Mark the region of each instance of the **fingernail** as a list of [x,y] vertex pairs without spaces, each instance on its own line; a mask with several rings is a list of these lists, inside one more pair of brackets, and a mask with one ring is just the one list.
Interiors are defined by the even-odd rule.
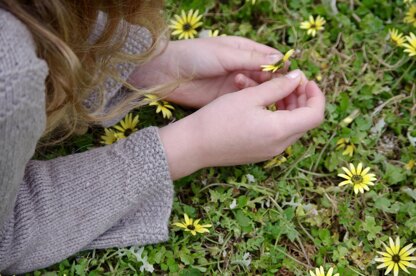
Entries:
[[297,70],[292,71],[285,75],[285,77],[286,77],[290,79],[295,79],[299,77],[300,75],[300,70],[296,69]]
[[280,59],[281,61],[282,55],[276,54],[270,54],[269,56],[268,54],[268,59],[270,64],[272,64],[277,63]]

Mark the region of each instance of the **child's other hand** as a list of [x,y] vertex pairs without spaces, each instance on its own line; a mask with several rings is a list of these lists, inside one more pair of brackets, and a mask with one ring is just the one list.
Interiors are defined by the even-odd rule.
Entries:
[[[218,98],[208,105],[184,119],[160,129],[160,134],[165,147],[172,176],[176,179],[189,174],[196,170],[204,167],[243,164],[267,160],[280,153],[309,130],[319,125],[324,118],[325,98],[316,84],[306,79],[301,71],[295,70],[285,76],[278,77],[254,87],[244,89],[237,93],[228,94]],[[275,112],[269,111],[264,107],[277,102],[279,106],[279,110]]]
[[[240,90],[234,81],[237,74],[244,74],[259,83],[269,80],[274,74],[261,71],[261,65],[275,63],[284,56],[278,51],[270,47],[245,38],[234,36],[206,38],[187,40],[171,41],[164,52],[147,63],[139,66],[132,74],[129,79],[131,84],[140,87],[149,87],[170,82],[178,78],[183,79],[194,77],[190,82],[184,83],[167,96],[166,100],[179,104],[198,108],[203,106],[222,95]],[[278,71],[283,72],[287,70],[287,66]]]

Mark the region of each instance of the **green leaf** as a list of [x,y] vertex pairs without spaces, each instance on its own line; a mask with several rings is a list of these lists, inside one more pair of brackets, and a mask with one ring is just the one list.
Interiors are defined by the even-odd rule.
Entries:
[[382,231],[382,227],[377,225],[375,221],[375,218],[371,216],[366,216],[365,218],[365,222],[362,224],[363,230],[364,231],[368,233],[367,235],[367,239],[371,241],[377,238],[377,234],[378,234]]
[[393,185],[403,181],[406,179],[406,174],[403,168],[393,165],[389,163],[386,163],[386,172],[384,176],[384,178],[389,184]]

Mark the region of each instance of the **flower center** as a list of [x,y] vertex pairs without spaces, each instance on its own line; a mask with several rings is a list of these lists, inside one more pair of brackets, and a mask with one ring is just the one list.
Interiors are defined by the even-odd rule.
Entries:
[[392,257],[392,261],[396,263],[399,263],[401,261],[400,256],[396,254],[397,255],[393,255]]
[[317,27],[315,23],[312,23],[310,26],[311,29],[316,29]]
[[188,224],[187,229],[191,230],[195,230],[195,226],[193,225],[189,225]]
[[362,182],[363,178],[361,175],[353,175],[351,178],[351,179],[354,184],[358,184]]
[[133,132],[132,129],[128,128],[130,129],[127,129],[124,131],[124,135],[127,137]]
[[185,23],[183,26],[183,31],[188,31],[192,29],[192,27],[189,23]]

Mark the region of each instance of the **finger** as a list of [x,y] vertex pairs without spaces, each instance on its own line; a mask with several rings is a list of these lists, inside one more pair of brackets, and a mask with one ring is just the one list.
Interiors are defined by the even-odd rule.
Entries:
[[261,65],[265,65],[274,64],[281,60],[283,56],[282,54],[276,52],[274,53],[266,53],[255,50],[236,49],[228,47],[222,47],[218,52],[217,58],[219,62],[225,70],[229,72],[243,70],[248,70],[261,71]]
[[302,94],[298,96],[297,99],[297,103],[298,107],[305,107],[306,105],[306,94]]
[[273,78],[273,77],[276,73],[267,72],[259,71],[241,71],[240,73],[257,82],[258,83],[262,83],[269,80]]
[[264,107],[274,103],[284,98],[293,92],[299,86],[301,79],[301,74],[300,70],[294,70],[288,74],[279,78],[275,78],[271,80],[252,88],[248,88],[246,93],[252,97],[256,100],[258,104]]
[[278,110],[286,110],[286,105],[284,101],[285,100],[281,100],[277,101],[277,104]]
[[306,93],[306,86],[308,82],[308,80],[304,74],[302,76],[301,85],[297,88],[296,92],[297,98],[297,105],[298,107],[302,107],[306,106],[306,102],[307,98]]
[[235,36],[228,36],[224,37],[218,37],[218,38],[223,44],[237,49],[246,50],[253,50],[264,53],[269,54],[269,53],[273,54],[274,53],[282,55],[282,53],[277,50],[276,49],[271,47],[254,41],[243,37]]
[[286,148],[295,143],[303,136],[306,134],[303,131],[302,133],[298,133],[294,135],[293,135],[288,138],[283,142],[283,146]]
[[234,83],[235,85],[239,90],[251,87],[257,86],[258,84],[257,82],[243,74],[237,74],[234,79]]
[[279,73],[284,74],[288,72],[290,65],[291,64],[290,61],[286,61],[288,62],[285,62],[282,68],[277,71]]
[[286,104],[286,109],[289,110],[295,110],[293,109],[297,108],[297,95],[294,93],[292,93],[289,95],[284,99]]
[[307,131],[320,125],[324,119],[325,103],[325,98],[323,94],[315,82],[309,81],[306,87],[306,94],[307,98],[306,102],[306,106],[297,108],[293,110],[289,111],[281,111],[280,115],[276,112],[279,116],[286,115],[284,121],[279,117],[279,123],[284,124],[287,129],[294,133],[301,133]]

